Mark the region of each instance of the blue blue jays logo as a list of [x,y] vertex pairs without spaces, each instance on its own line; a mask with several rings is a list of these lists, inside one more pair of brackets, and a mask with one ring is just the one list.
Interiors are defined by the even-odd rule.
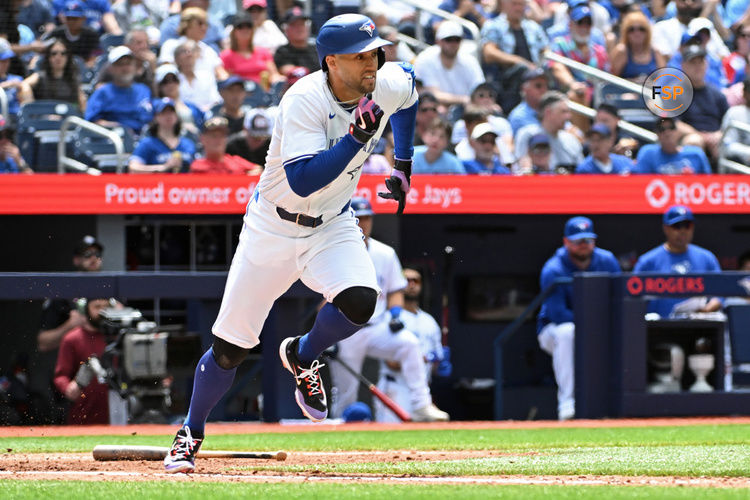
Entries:
[[361,31],[367,32],[370,37],[372,37],[374,32],[376,28],[373,22],[372,21],[368,21],[358,28]]
[[586,221],[580,221],[580,222],[576,224],[576,228],[581,232],[584,232],[590,229],[590,224]]

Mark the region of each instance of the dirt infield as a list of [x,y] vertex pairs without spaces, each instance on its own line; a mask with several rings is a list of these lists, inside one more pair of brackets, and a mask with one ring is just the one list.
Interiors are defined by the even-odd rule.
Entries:
[[[96,462],[90,453],[46,454],[19,454],[3,448],[0,452],[0,479],[77,480],[104,481],[187,481],[242,482],[299,482],[303,481],[357,483],[420,484],[576,485],[669,486],[750,488],[750,478],[706,477],[691,478],[683,477],[605,476],[584,475],[566,476],[543,476],[519,475],[440,477],[324,473],[313,466],[335,466],[343,463],[425,461],[438,461],[493,457],[531,455],[536,452],[512,454],[495,451],[470,450],[460,451],[433,451],[405,450],[354,452],[289,452],[286,462],[270,462],[266,460],[198,459],[196,473],[171,475],[164,473],[160,461]],[[209,424],[206,434],[237,434],[279,432],[313,432],[343,430],[470,429],[521,429],[551,427],[578,427],[647,426],[750,423],[750,418],[692,418],[678,419],[579,420],[566,422],[456,422],[445,424],[406,424],[402,425],[356,424],[337,425]],[[175,426],[147,425],[115,427],[104,426],[88,427],[0,427],[0,437],[88,435],[171,435]],[[305,472],[279,472],[254,469],[270,465],[296,465],[309,467]]]

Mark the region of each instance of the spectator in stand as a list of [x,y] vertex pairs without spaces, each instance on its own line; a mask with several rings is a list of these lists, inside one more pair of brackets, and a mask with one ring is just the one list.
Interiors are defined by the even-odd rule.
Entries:
[[539,124],[539,104],[543,95],[549,90],[547,77],[545,72],[542,68],[534,67],[526,70],[522,77],[521,92],[522,101],[509,113],[508,120],[515,135],[525,125]]
[[693,86],[693,100],[685,113],[681,115],[678,127],[683,135],[682,144],[692,144],[702,147],[712,161],[717,160],[719,155],[719,146],[721,139],[721,125],[723,117],[729,108],[727,100],[723,93],[711,83],[706,82],[706,73],[707,67],[706,52],[701,46],[689,45],[682,50],[683,61],[682,70],[689,78]]
[[164,64],[157,68],[155,76],[156,90],[155,94],[157,99],[166,97],[172,100],[175,104],[175,109],[181,123],[183,130],[197,137],[199,134],[205,120],[205,113],[193,103],[185,101],[181,98],[180,89],[179,71],[176,66],[169,64]]
[[67,424],[74,425],[109,424],[109,399],[108,384],[99,382],[95,375],[84,388],[76,382],[82,380],[77,375],[81,367],[85,366],[91,356],[102,357],[107,343],[104,335],[98,328],[100,321],[100,312],[113,306],[112,299],[98,298],[95,299],[79,299],[80,308],[79,313],[84,318],[81,324],[70,330],[61,341],[54,377],[54,385],[72,404],[67,417]]
[[730,127],[730,123],[734,121],[750,125],[750,75],[747,75],[743,83],[744,95],[744,103],[731,107],[724,116],[722,123],[723,143],[724,151],[728,158],[750,166],[750,133],[741,130],[734,127]]
[[661,53],[653,49],[651,43],[652,31],[649,19],[640,11],[627,13],[623,18],[620,27],[620,36],[619,41],[610,52],[611,70],[612,74],[624,78],[629,79],[638,83],[642,83],[648,75],[657,69],[665,66],[666,60]]
[[80,79],[78,69],[66,44],[61,39],[50,39],[51,42],[45,50],[40,70],[31,74],[25,81],[33,93],[33,100],[58,100],[78,105],[82,112],[86,107],[86,97],[80,86]]
[[425,145],[417,146],[414,149],[412,169],[412,173],[417,174],[465,174],[466,172],[463,165],[456,156],[447,151],[451,134],[451,125],[446,121],[441,118],[436,118],[428,125],[423,138]]
[[452,21],[444,21],[440,25],[436,34],[437,44],[422,51],[415,60],[414,69],[416,78],[422,81],[425,90],[434,94],[438,101],[447,106],[457,104],[464,105],[469,103],[469,96],[474,88],[485,80],[481,67],[475,57],[468,52],[459,50],[463,37],[463,28],[458,24]]
[[[254,46],[264,48],[274,54],[278,48],[288,43],[287,39],[273,20],[267,18],[267,0],[243,0],[243,7],[252,19],[254,36],[253,41]],[[279,13],[284,10],[276,8]]]
[[228,75],[218,54],[213,48],[203,41],[208,29],[208,21],[206,11],[197,7],[183,9],[180,18],[180,23],[177,30],[179,38],[166,40],[161,47],[158,60],[159,64],[168,63],[176,63],[174,54],[177,47],[188,40],[195,42],[197,48],[195,66],[195,70],[209,74],[215,81],[225,79]]
[[[633,273],[652,272],[685,274],[711,272],[720,272],[721,268],[715,255],[710,251],[692,243],[695,227],[693,212],[686,206],[676,205],[668,208],[664,214],[662,228],[666,238],[665,242],[642,255],[638,259],[633,269]],[[684,299],[660,299],[649,301],[647,312],[654,312],[665,318],[670,316],[674,312],[674,307]],[[697,307],[696,312],[711,312],[718,311],[722,305],[721,299],[713,297],[702,302],[692,301]]]
[[727,80],[722,63],[723,56],[717,56],[708,51],[708,44],[710,40],[709,29],[702,23],[695,26],[695,21],[701,21],[710,24],[710,22],[704,18],[699,18],[692,21],[691,22],[686,33],[682,37],[680,48],[673,56],[667,64],[670,67],[681,68],[683,61],[682,53],[686,51],[688,46],[693,45],[698,45],[706,51],[706,56],[707,67],[705,80],[718,88],[723,89],[727,86]]
[[747,68],[750,58],[750,26],[743,25],[739,25],[732,28],[734,36],[734,51],[723,59],[722,63],[725,74],[730,85],[743,81],[748,73]]
[[128,169],[130,173],[176,173],[187,172],[195,155],[195,145],[191,139],[181,135],[181,123],[176,111],[176,104],[170,99],[165,97],[155,102],[154,107],[154,119],[148,129],[147,133],[138,143],[129,161]]
[[[570,10],[569,34],[552,39],[551,50],[556,53],[563,56],[604,71],[609,71],[609,59],[605,46],[594,41],[591,36],[592,20],[591,10],[588,5],[584,4],[575,7]],[[581,72],[569,70],[567,66],[560,63],[553,62],[550,66],[554,78],[561,88],[572,92],[578,102],[588,104],[591,99],[591,89],[587,83],[587,76]]]
[[[484,24],[481,31],[481,41],[484,63],[501,65],[502,69],[511,74],[520,74],[527,69],[541,62],[541,54],[549,44],[547,35],[539,24],[526,17],[526,0],[501,0],[502,13]],[[521,71],[507,71],[515,67],[520,67]]]
[[34,173],[22,157],[19,148],[14,144],[15,131],[1,114],[0,117],[0,174],[17,173],[31,174]]
[[175,64],[179,71],[180,87],[180,94],[186,102],[191,102],[197,106],[204,112],[208,111],[215,105],[222,101],[221,99],[213,73],[196,69],[195,65],[199,49],[197,44],[192,40],[186,40],[176,48],[174,53],[175,59]]
[[476,125],[471,133],[470,143],[474,153],[474,160],[464,160],[463,165],[467,174],[491,175],[502,174],[510,174],[511,172],[500,160],[496,143],[498,136],[494,129],[490,124],[485,122]]
[[553,25],[547,29],[548,36],[552,39],[570,34],[570,17],[573,9],[581,6],[585,6],[591,9],[592,24],[591,35],[595,43],[609,47],[608,40],[616,39],[616,35],[612,31],[612,20],[608,10],[597,1],[581,0],[568,0],[566,1],[557,2],[554,8],[554,18]]
[[128,33],[136,29],[143,30],[147,35],[148,44],[158,45],[160,37],[159,26],[169,15],[168,6],[168,2],[161,0],[115,0],[112,6],[112,11],[118,24],[123,31]]
[[601,102],[597,108],[593,121],[605,124],[610,130],[615,138],[615,144],[612,151],[613,153],[626,156],[632,159],[639,146],[638,141],[631,137],[624,137],[620,135],[619,126],[619,118],[618,108],[606,102]]
[[213,116],[220,116],[227,120],[230,134],[234,134],[243,130],[245,117],[246,113],[250,110],[250,106],[244,106],[243,104],[247,94],[245,87],[245,80],[237,76],[233,75],[227,79],[218,83],[218,89],[223,101],[222,105]]
[[[556,287],[543,303],[539,313],[537,328],[539,345],[543,350],[551,355],[555,377],[558,387],[558,420],[567,420],[575,417],[574,364],[575,327],[573,305],[573,284],[561,284]],[[547,289],[556,278],[571,277],[578,272],[595,272],[620,273],[621,269],[615,256],[609,251],[596,247],[597,234],[595,233],[592,221],[586,217],[573,217],[566,222],[564,231],[563,244],[545,263],[541,272],[540,285],[542,290]]]
[[[470,128],[466,122],[466,115],[470,113],[475,124],[487,121],[491,124],[498,138],[497,146],[502,163],[507,164],[512,163],[514,159],[513,152],[513,133],[510,124],[502,115],[502,111],[496,100],[497,92],[490,83],[482,83],[473,90],[470,99],[470,104],[464,108],[464,118],[454,123],[451,144],[455,144],[456,155],[461,161],[474,159],[474,151],[469,142],[471,131],[466,129]],[[476,110],[482,111],[482,116],[477,116]]]
[[190,167],[190,173],[219,174],[236,174],[259,175],[262,171],[262,166],[252,163],[239,156],[227,154],[226,150],[229,131],[227,119],[217,116],[207,120],[200,138],[204,151],[204,158],[194,160]]
[[284,79],[277,68],[272,55],[267,49],[260,47],[255,47],[253,41],[253,25],[249,16],[245,14],[238,15],[230,32],[230,47],[222,51],[220,57],[224,66],[229,73],[240,77],[245,80],[252,80],[267,90],[271,84]]
[[[199,8],[208,12],[209,0],[181,0],[181,12],[172,15],[163,21],[159,27],[160,33],[160,45],[171,39],[180,37],[178,33],[181,22],[182,11],[191,8]],[[202,41],[213,49],[218,53],[221,49],[222,41],[225,37],[223,24],[209,20],[207,30]]]
[[562,168],[558,173],[552,168],[551,161],[551,147],[549,137],[544,133],[539,133],[530,137],[528,144],[529,167],[525,170],[519,168],[518,173],[522,175],[539,175],[566,174],[570,172]]
[[[687,33],[689,23],[694,19],[700,17],[704,7],[704,0],[674,0],[676,11],[675,17],[667,18],[656,23],[653,29],[652,44],[654,49],[660,52],[669,61],[679,50],[683,34]],[[721,59],[729,53],[712,20],[711,33],[711,51]]]
[[7,40],[0,38],[0,89],[4,90],[7,98],[8,108],[8,114],[15,116],[19,111],[21,102],[27,102],[32,99],[32,92],[21,76],[9,73],[10,63],[15,54],[11,49]]
[[45,33],[55,28],[55,22],[50,3],[46,0],[18,0],[17,4],[18,12],[15,19],[17,23],[29,27],[34,34],[35,38],[40,38]]
[[63,24],[49,32],[43,37],[43,41],[54,38],[65,40],[71,51],[72,55],[81,57],[89,66],[93,64],[96,56],[99,52],[99,33],[95,30],[85,25],[85,15],[84,7],[79,1],[69,1],[62,12],[63,16]]
[[[120,35],[123,33],[114,16],[111,10],[110,2],[107,0],[77,0],[81,4],[86,16],[85,22],[87,27],[91,28],[98,33],[109,33],[115,35]],[[62,13],[64,18],[68,16],[65,13],[69,5],[68,0],[52,0],[53,15],[58,19]]]
[[85,119],[106,127],[122,126],[128,128],[138,136],[142,128],[152,119],[151,91],[146,85],[139,83],[134,83],[135,71],[135,60],[130,49],[124,46],[119,46],[111,50],[107,56],[109,65],[107,70],[111,73],[112,81],[97,88],[89,98],[85,113]]
[[[443,0],[437,8],[449,12],[470,22],[481,28],[490,16],[484,9],[480,3],[474,0]],[[431,26],[439,28],[439,24],[443,22],[444,18],[437,16],[433,16],[430,20]],[[467,29],[467,35],[469,34]]]
[[271,119],[265,110],[261,108],[257,108],[246,113],[244,123],[244,129],[228,138],[227,153],[231,155],[239,156],[250,162],[261,166],[265,166],[265,161],[270,145],[273,123]]
[[[148,36],[146,31],[137,27],[125,34],[124,45],[131,49],[135,60],[136,70],[134,81],[145,84],[152,89],[154,85],[154,75],[156,68],[156,54],[150,49]],[[111,76],[108,72],[104,71],[94,80],[93,87],[97,88],[101,83],[105,83],[111,81]]]
[[386,62],[407,62],[411,63],[415,60],[416,55],[412,49],[405,43],[400,43],[399,32],[393,26],[387,25],[378,26],[378,30],[381,38],[391,42],[391,45],[387,45],[383,47],[384,53],[385,51]]
[[615,135],[609,127],[603,123],[594,123],[586,135],[589,142],[590,155],[585,158],[577,167],[575,173],[580,174],[618,174],[622,175],[629,174],[634,166],[633,161],[629,158],[625,156],[612,153]]
[[679,146],[679,135],[674,118],[663,118],[657,121],[655,128],[658,139],[658,144],[649,144],[642,146],[638,153],[634,173],[651,174],[711,174],[711,169],[708,159],[702,149],[693,145]]
[[414,143],[416,145],[420,145],[424,144],[423,137],[430,123],[440,116],[438,102],[434,95],[428,92],[420,93],[419,98],[418,109],[416,119],[416,125]]
[[310,73],[319,70],[320,66],[315,45],[309,42],[311,21],[298,6],[287,11],[284,20],[284,28],[288,43],[279,47],[274,54],[273,58],[276,66],[282,75],[288,75],[291,70],[300,66],[307,68]]
[[531,162],[528,156],[528,143],[531,136],[539,133],[543,133],[549,136],[551,148],[551,158],[550,169],[556,171],[562,168],[570,172],[574,171],[575,167],[583,161],[582,145],[576,136],[564,129],[571,115],[566,96],[558,91],[549,91],[542,98],[540,102],[541,121],[539,125],[528,125],[520,129],[516,135],[515,152],[518,159],[520,168],[524,171],[528,171],[531,167]]

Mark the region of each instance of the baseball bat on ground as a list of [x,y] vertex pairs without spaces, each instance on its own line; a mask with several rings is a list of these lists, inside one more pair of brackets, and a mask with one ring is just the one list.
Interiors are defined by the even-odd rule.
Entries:
[[334,361],[338,363],[347,371],[351,374],[367,387],[369,391],[394,413],[402,421],[407,422],[411,421],[411,417],[407,411],[400,406],[388,396],[379,389],[370,381],[360,373],[354,370],[353,368],[343,361],[335,357],[330,356],[324,353],[322,356],[330,361]]
[[[147,446],[113,445],[98,445],[92,450],[93,458],[98,461],[133,460],[151,460],[155,461],[164,459],[169,451],[168,447]],[[284,451],[272,452],[223,451],[215,450],[199,450],[196,456],[198,458],[226,458],[249,459],[270,459],[281,461],[286,459],[287,455]]]

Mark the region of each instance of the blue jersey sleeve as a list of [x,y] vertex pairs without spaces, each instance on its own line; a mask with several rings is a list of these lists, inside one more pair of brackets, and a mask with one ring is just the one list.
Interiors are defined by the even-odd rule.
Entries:
[[294,193],[302,197],[308,196],[329,184],[338,176],[361,149],[363,145],[356,141],[351,134],[347,134],[330,149],[322,151],[311,157],[304,158],[288,163],[284,167],[289,185]]
[[[557,285],[552,293],[548,296],[543,305],[546,311],[546,316],[550,322],[558,324],[573,321],[574,317],[572,308],[568,300],[569,290],[572,285]],[[545,266],[542,272],[540,281],[542,290],[545,290],[559,276],[552,267]]]
[[390,117],[390,123],[393,131],[394,141],[394,154],[397,159],[408,160],[413,157],[414,147],[413,145],[416,127],[416,118],[418,105],[418,101],[408,108],[399,110]]
[[155,142],[155,138],[151,136],[145,136],[139,141],[132,154],[130,159],[138,161],[146,165],[153,165],[158,164],[157,158],[158,152]]

